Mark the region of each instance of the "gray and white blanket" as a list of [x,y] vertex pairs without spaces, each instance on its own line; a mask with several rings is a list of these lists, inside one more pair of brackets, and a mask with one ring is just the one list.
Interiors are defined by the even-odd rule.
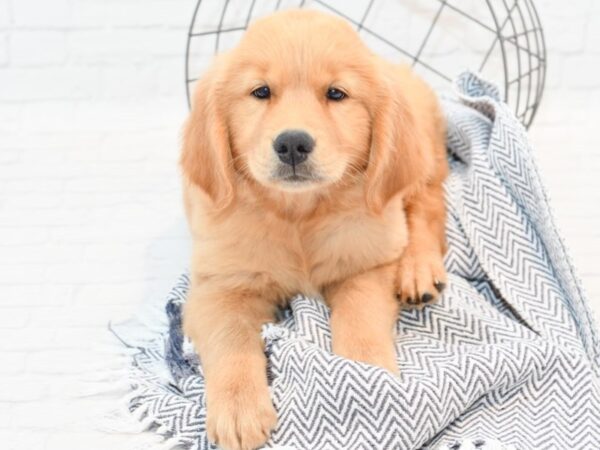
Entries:
[[[457,80],[457,98],[444,102],[449,124],[448,145],[452,171],[446,185],[449,283],[440,302],[421,310],[404,310],[398,318],[396,341],[400,374],[398,378],[382,369],[338,357],[331,352],[328,308],[318,300],[298,296],[277,322],[264,327],[271,394],[280,421],[267,446],[294,449],[408,449],[431,448],[600,449],[600,347],[595,326],[561,238],[557,232],[524,129],[498,97],[497,89],[472,74],[465,74]],[[124,341],[138,349],[131,358],[129,411],[173,442],[190,449],[213,449],[206,437],[203,372],[191,347],[181,334],[181,309],[188,287],[188,277],[184,274],[155,315],[144,339],[133,339],[131,329],[117,331]]]

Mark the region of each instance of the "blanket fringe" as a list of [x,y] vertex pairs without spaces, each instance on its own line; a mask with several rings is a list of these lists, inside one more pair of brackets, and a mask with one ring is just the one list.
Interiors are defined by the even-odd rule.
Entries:
[[132,439],[124,439],[124,444],[112,450],[171,450],[191,447],[190,443],[180,438],[170,436],[170,431],[165,425],[158,427],[149,413],[147,406],[143,405],[131,410],[132,401],[144,391],[145,387],[136,375],[137,369],[131,365],[132,358],[141,352],[141,348],[165,331],[167,323],[164,308],[164,299],[158,299],[154,302],[148,302],[141,307],[135,318],[120,324],[109,323],[105,342],[102,342],[92,350],[103,364],[90,364],[85,372],[81,373],[74,389],[74,396],[81,399],[105,396],[116,399],[111,405],[91,412],[81,420],[85,428],[105,433],[126,435]]

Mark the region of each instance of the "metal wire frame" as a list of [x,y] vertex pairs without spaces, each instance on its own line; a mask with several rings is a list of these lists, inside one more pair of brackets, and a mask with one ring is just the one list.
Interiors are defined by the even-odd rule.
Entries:
[[[538,110],[544,89],[546,73],[546,48],[544,35],[537,11],[532,0],[486,0],[481,3],[481,13],[476,16],[459,7],[451,0],[425,0],[439,3],[428,29],[416,53],[409,52],[366,25],[366,21],[376,0],[369,0],[359,22],[324,0],[312,0],[312,3],[344,18],[355,26],[358,32],[369,35],[410,59],[413,66],[419,66],[445,81],[451,81],[456,74],[450,74],[424,60],[423,53],[442,14],[458,14],[474,26],[487,30],[494,39],[479,65],[470,68],[474,70],[483,71],[492,55],[501,60],[503,73],[503,100],[512,107],[516,115],[526,127],[530,126]],[[222,34],[245,30],[251,20],[258,0],[250,0],[247,14],[243,26],[223,28],[224,20],[231,0],[223,0],[221,13],[215,30],[196,32],[195,27],[202,0],[198,0],[194,10],[188,33],[185,61],[185,77],[188,106],[190,101],[190,85],[197,80],[197,74],[190,74],[191,45],[194,39],[215,35],[214,52],[219,52]],[[486,9],[494,25],[493,27],[484,22]],[[307,6],[307,0],[302,0],[293,5],[301,8]],[[283,0],[277,0],[274,11],[280,9]]]

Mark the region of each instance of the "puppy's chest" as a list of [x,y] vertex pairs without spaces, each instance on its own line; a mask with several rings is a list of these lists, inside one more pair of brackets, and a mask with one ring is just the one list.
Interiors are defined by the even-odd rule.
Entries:
[[402,200],[387,206],[383,214],[375,216],[362,209],[351,210],[298,222],[282,220],[257,209],[247,209],[234,220],[224,223],[212,234],[203,239],[199,246],[202,254],[209,255],[199,262],[203,272],[218,273],[247,282],[258,279],[267,280],[275,284],[282,295],[287,296],[297,293],[316,293],[329,283],[340,280],[382,264],[391,262],[400,257],[408,241],[408,234]]
[[384,263],[391,262],[399,257],[406,246],[408,235],[403,207],[399,207],[389,210],[383,216],[372,216],[363,211],[346,212],[331,216],[323,220],[314,220],[301,225],[291,226],[288,232],[294,235],[295,247],[288,262],[294,267],[298,267],[304,283],[308,283],[316,290],[331,282],[342,279]]

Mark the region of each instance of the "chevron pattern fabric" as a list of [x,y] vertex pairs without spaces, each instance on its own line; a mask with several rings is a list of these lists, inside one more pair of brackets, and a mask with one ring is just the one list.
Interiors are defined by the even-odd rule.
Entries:
[[[600,347],[596,328],[552,216],[523,128],[500,100],[496,88],[468,72],[457,80],[457,96],[444,102],[449,124],[448,145],[452,172],[446,184],[449,285],[439,303],[420,310],[404,310],[398,319],[396,339],[400,377],[381,369],[332,355],[328,308],[318,300],[297,296],[278,321],[263,328],[269,362],[268,375],[279,424],[267,446],[291,449],[600,449]],[[197,450],[215,448],[206,440],[203,372],[189,342],[181,335],[181,309],[190,279],[184,274],[164,304],[153,306],[165,312],[149,320],[145,338],[128,341],[138,349],[131,360],[129,409],[141,420],[180,446]]]

